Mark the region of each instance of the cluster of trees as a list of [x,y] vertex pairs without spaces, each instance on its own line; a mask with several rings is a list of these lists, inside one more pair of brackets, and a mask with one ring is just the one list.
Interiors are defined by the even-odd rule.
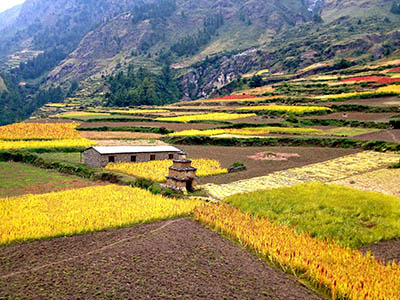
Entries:
[[107,105],[112,106],[121,106],[119,107],[146,105],[162,105],[178,101],[181,97],[181,92],[178,83],[173,77],[170,67],[168,66],[164,66],[160,75],[155,74],[143,68],[139,68],[137,72],[131,64],[126,73],[120,72],[114,76],[110,76],[107,80],[110,90],[110,92],[106,94]]
[[61,101],[65,98],[65,94],[60,87],[52,87],[46,90],[40,89],[38,85],[33,85],[29,84],[25,85],[20,85],[19,80],[15,75],[9,74],[1,74],[7,88],[7,89],[0,92],[0,125],[3,125],[26,119],[38,108],[49,102],[57,102]]
[[396,14],[400,14],[400,3],[398,3],[394,2],[392,6],[390,11],[392,12],[390,13]]
[[141,21],[148,19],[161,19],[169,16],[173,14],[177,7],[175,0],[160,0],[155,3],[145,3],[142,1],[136,3],[132,11],[133,16],[132,19],[132,23],[135,24],[139,23]]
[[195,35],[189,35],[182,39],[177,42],[171,46],[170,51],[174,53],[179,56],[188,55],[192,55],[198,52],[202,46],[206,45],[209,42],[213,35],[215,35],[218,29],[224,24],[224,20],[223,16],[220,12],[219,14],[213,15],[206,18],[203,23],[203,29],[198,31]]
[[26,63],[22,62],[20,63],[19,68],[12,69],[11,72],[13,74],[24,80],[33,79],[38,77],[54,68],[58,63],[66,57],[66,54],[61,50],[55,49],[57,50],[47,51],[42,54],[40,54],[27,62]]

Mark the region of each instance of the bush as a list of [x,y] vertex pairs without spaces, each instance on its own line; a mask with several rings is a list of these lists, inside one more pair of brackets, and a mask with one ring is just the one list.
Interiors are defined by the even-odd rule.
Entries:
[[400,129],[400,119],[398,120],[391,120],[389,123],[389,125],[393,127],[395,129]]

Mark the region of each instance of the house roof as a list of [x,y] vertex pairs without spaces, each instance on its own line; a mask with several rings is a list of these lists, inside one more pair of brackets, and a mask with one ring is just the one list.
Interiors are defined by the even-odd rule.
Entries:
[[165,152],[180,152],[181,150],[175,147],[171,146],[95,146],[91,148],[95,150],[99,153],[102,154],[120,154],[141,153]]

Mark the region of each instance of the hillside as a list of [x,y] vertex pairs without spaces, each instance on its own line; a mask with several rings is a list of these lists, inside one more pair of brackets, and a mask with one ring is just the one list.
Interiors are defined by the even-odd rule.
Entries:
[[[85,1],[73,0],[27,0],[23,5],[0,14],[0,70],[13,74],[15,82],[27,82],[30,88],[19,92],[21,98],[36,96],[40,90],[60,86],[65,96],[102,98],[109,90],[106,77],[128,69],[128,65],[144,68],[159,75],[164,65],[170,65],[179,84],[184,99],[193,99],[209,96],[241,76],[267,68],[272,73],[293,73],[319,62],[333,63],[339,59],[350,58],[358,65],[390,55],[400,44],[400,15],[390,12],[394,1],[390,0],[369,1],[307,0],[258,1],[252,0],[197,1],[169,0],[118,1],[114,0]],[[70,88],[78,82],[78,90]]]

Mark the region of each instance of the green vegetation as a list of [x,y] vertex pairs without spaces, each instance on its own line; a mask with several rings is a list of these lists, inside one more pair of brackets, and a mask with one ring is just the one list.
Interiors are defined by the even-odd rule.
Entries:
[[209,16],[204,20],[202,29],[197,31],[197,33],[193,35],[189,35],[182,39],[177,42],[171,46],[170,51],[180,56],[187,55],[193,55],[199,51],[201,47],[202,47],[209,43],[213,35],[215,35],[218,29],[224,24],[224,20],[223,16],[220,12],[219,14]]
[[309,232],[311,236],[321,239],[328,238],[347,246],[354,247],[359,247],[400,236],[400,199],[396,197],[372,192],[367,192],[345,187],[312,182],[291,187],[240,194],[229,197],[225,201],[242,210],[257,216],[262,216],[285,225],[296,226],[297,231],[305,233]]
[[42,153],[38,154],[39,157],[47,161],[59,162],[71,164],[78,165],[81,163],[81,153],[79,152],[66,153],[58,152],[54,152],[52,153]]
[[106,131],[121,131],[138,132],[146,133],[167,134],[172,133],[175,131],[167,129],[163,127],[140,127],[122,126],[118,127],[102,126],[103,127],[83,128],[77,128],[77,130],[82,131],[101,131],[99,132]]
[[136,72],[131,64],[126,74],[120,72],[115,76],[110,76],[107,81],[111,92],[106,95],[107,103],[110,106],[117,106],[121,107],[147,105],[161,105],[175,102],[179,100],[181,96],[181,92],[179,88],[178,83],[173,77],[171,69],[167,66],[162,69],[162,75],[156,75],[143,68],[139,68]]
[[355,136],[370,133],[380,131],[379,129],[361,128],[355,128],[341,127],[337,127],[339,128],[328,129],[323,131],[321,134],[325,135],[344,136]]
[[49,170],[44,170],[36,167],[21,163],[11,162],[0,162],[0,172],[3,176],[0,176],[0,197],[20,195],[25,193],[24,191],[34,189],[35,186],[48,184],[52,184],[58,187],[67,187],[69,183],[76,179],[76,177],[63,175],[55,171]]

